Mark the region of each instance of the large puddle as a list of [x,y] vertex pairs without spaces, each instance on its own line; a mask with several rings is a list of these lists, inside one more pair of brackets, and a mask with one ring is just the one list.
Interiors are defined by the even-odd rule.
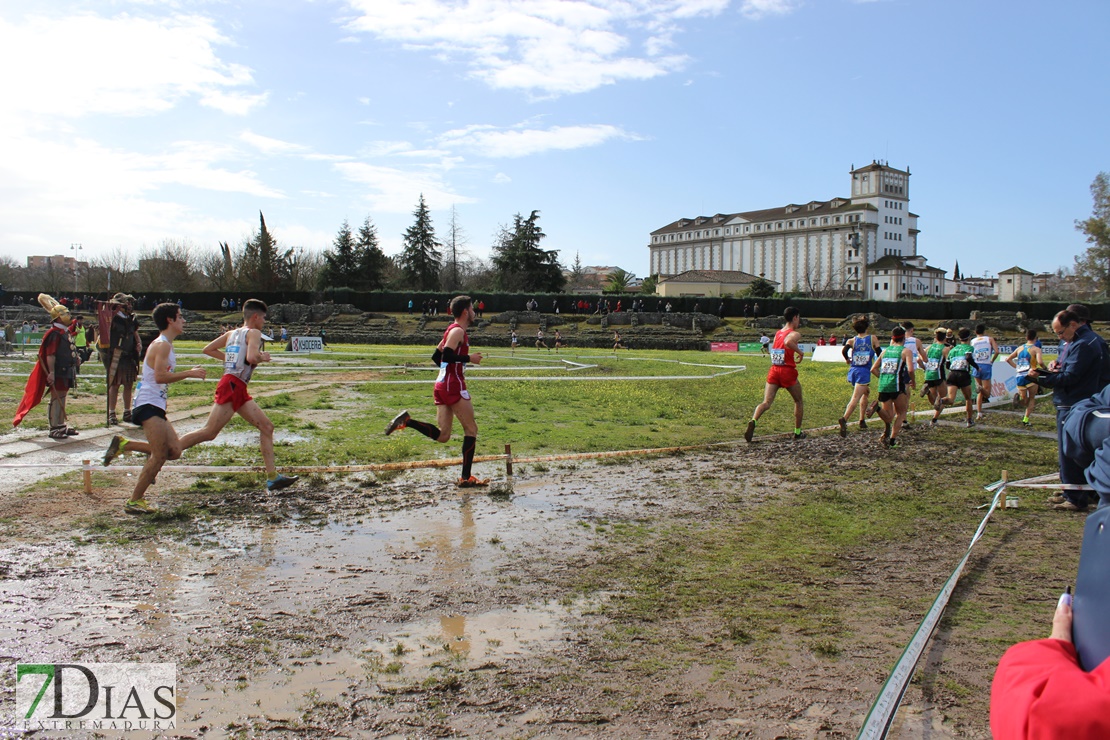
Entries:
[[[386,688],[442,680],[452,672],[497,668],[515,659],[540,655],[564,645],[575,619],[591,604],[579,600],[545,601],[535,591],[522,590],[520,603],[490,602],[489,593],[504,593],[518,553],[545,547],[564,554],[585,550],[595,538],[582,519],[589,518],[598,494],[535,482],[520,486],[511,500],[477,494],[389,512],[346,509],[339,518],[297,517],[270,524],[265,517],[218,521],[182,542],[163,537],[122,547],[68,542],[0,547],[0,655],[5,662],[177,661],[179,719],[188,727],[223,728],[253,718],[274,722],[295,721],[306,706],[318,702],[344,702],[344,696],[374,694]],[[250,651],[241,665],[242,652],[219,653],[224,642]]]

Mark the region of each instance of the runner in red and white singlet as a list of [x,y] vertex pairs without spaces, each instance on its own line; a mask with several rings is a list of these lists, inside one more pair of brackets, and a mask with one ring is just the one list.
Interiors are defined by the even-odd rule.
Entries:
[[803,352],[798,348],[800,319],[799,310],[793,307],[787,307],[784,312],[784,325],[775,335],[770,351],[771,367],[768,373],[763,402],[756,407],[744,433],[744,437],[747,442],[752,442],[757,421],[771,406],[779,389],[784,387],[793,399],[795,404],[795,418],[794,439],[802,439],[806,436],[801,429],[803,414],[803,403],[801,386],[798,382],[797,364],[803,360]]
[[432,358],[441,368],[432,392],[437,412],[437,424],[413,420],[407,411],[402,411],[386,427],[385,434],[389,435],[401,429],[411,428],[437,442],[444,443],[450,440],[453,419],[457,418],[464,429],[462,474],[456,484],[462,488],[488,485],[488,479],[477,479],[471,473],[476,446],[477,426],[470,396],[466,388],[464,372],[467,363],[481,363],[482,353],[470,353],[467,329],[477,318],[469,296],[458,296],[450,301],[450,311],[456,320],[447,329]]

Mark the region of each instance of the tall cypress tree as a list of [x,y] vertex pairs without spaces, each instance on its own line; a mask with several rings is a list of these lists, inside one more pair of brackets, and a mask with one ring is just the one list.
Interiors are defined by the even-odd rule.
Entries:
[[359,230],[356,245],[356,262],[357,286],[364,290],[374,290],[383,288],[389,260],[379,245],[376,228],[368,215]]
[[442,261],[442,257],[424,198],[421,193],[418,206],[414,213],[415,223],[405,231],[402,251],[398,258],[398,263],[405,283],[412,288],[431,291],[437,289]]
[[357,262],[358,258],[355,241],[348,223],[345,219],[333,243],[333,248],[324,252],[325,268],[321,274],[321,288],[354,287],[358,266]]

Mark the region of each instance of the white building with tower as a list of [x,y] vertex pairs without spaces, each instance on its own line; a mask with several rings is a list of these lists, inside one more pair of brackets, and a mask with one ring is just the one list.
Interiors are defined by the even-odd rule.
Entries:
[[779,284],[782,292],[802,292],[816,296],[859,295],[869,298],[893,300],[903,296],[942,296],[944,271],[930,267],[917,252],[917,215],[909,211],[909,169],[900,170],[877,160],[866,166],[851,169],[851,197],[789,204],[776,208],[678,219],[650,234],[650,272],[665,279],[690,270],[719,270],[748,272]]

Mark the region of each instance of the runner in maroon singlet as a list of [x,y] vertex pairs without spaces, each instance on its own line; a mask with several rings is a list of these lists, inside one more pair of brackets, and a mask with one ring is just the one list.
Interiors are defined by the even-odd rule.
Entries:
[[784,325],[775,335],[770,352],[772,364],[767,377],[764,399],[754,410],[752,418],[748,423],[744,435],[745,440],[750,443],[753,437],[757,420],[770,408],[779,389],[786,389],[793,399],[795,406],[794,412],[795,422],[793,439],[802,439],[806,436],[801,429],[803,414],[803,403],[802,390],[799,383],[796,365],[802,361],[804,356],[798,345],[800,334],[797,330],[800,325],[800,315],[798,309],[788,306],[784,312]]
[[400,429],[411,428],[438,442],[445,443],[450,440],[453,420],[457,418],[464,429],[462,474],[456,484],[461,488],[489,485],[488,479],[477,479],[471,472],[476,446],[477,428],[470,395],[466,388],[464,372],[466,363],[481,363],[482,353],[470,354],[467,329],[477,318],[469,296],[457,296],[450,303],[450,311],[456,320],[446,330],[433,358],[438,360],[440,371],[435,383],[433,396],[437,411],[437,425],[412,419],[407,411],[403,411],[392,420],[384,432],[387,436]]

